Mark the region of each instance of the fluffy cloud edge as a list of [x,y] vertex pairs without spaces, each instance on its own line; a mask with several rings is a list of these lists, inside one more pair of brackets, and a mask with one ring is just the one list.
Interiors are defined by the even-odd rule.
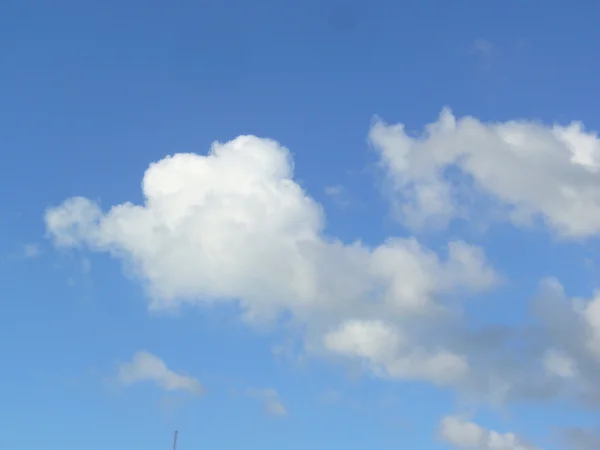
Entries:
[[[57,245],[110,253],[134,272],[147,285],[154,307],[177,307],[183,302],[237,301],[248,323],[287,314],[316,336],[321,350],[345,358],[362,360],[375,374],[396,379],[418,379],[453,387],[461,386],[471,371],[470,355],[444,348],[441,342],[421,344],[406,323],[445,311],[444,297],[456,291],[468,294],[482,292],[497,285],[499,276],[486,260],[483,250],[461,241],[450,242],[445,257],[422,246],[416,238],[390,238],[377,247],[343,243],[324,235],[324,214],[322,208],[293,180],[293,164],[288,150],[275,141],[251,136],[242,136],[226,143],[215,143],[208,154],[175,154],[150,165],[142,182],[144,204],[120,203],[106,212],[89,199],[74,197],[47,211],[45,218],[48,232]],[[471,138],[468,132],[520,148],[530,137],[521,135],[532,130],[546,133],[549,129],[530,123],[511,122],[490,126],[471,118],[457,120],[446,111],[438,123],[429,126],[427,137],[417,141],[404,135],[401,125],[388,130],[381,147],[388,145],[392,153],[403,147],[408,157],[394,162],[396,172],[408,170],[408,186],[425,179],[423,195],[436,195],[426,183],[439,181],[436,170],[448,162],[439,158],[436,136],[450,139],[450,143]],[[592,177],[596,161],[574,147],[582,128],[572,127],[552,131],[558,161],[588,171],[584,181]],[[541,364],[550,375],[580,381],[580,361],[566,349],[549,347]],[[503,397],[516,379],[498,377],[489,382]],[[433,161],[410,160],[415,146],[430,151]],[[585,133],[583,147],[595,146],[595,137]],[[583,314],[596,321],[596,308],[587,309]],[[524,211],[549,212],[530,205]],[[586,236],[580,230],[566,234]]]
[[[441,255],[423,246],[414,238],[389,238],[377,247],[368,247],[358,242],[345,244],[323,234],[324,215],[322,209],[293,179],[293,165],[288,150],[275,141],[249,136],[242,136],[225,143],[215,143],[208,155],[177,154],[150,165],[143,178],[144,205],[122,203],[104,213],[97,204],[85,198],[75,197],[47,210],[45,218],[48,232],[57,246],[74,247],[108,253],[119,259],[147,285],[154,307],[176,307],[183,303],[237,301],[246,321],[266,320],[287,314],[313,334],[331,333],[333,329],[354,320],[386,320],[406,340],[411,340],[405,326],[408,321],[431,316],[443,316],[447,309],[444,297],[457,293],[468,295],[496,287],[500,277],[487,261],[483,250],[461,241],[449,242],[446,253]],[[393,378],[422,378],[448,384],[434,375],[437,367],[453,368],[449,373],[460,373],[465,365],[460,358],[442,349],[422,348],[414,352],[401,352],[384,364]],[[362,356],[326,346],[321,348],[347,357]],[[370,358],[373,368],[383,363],[376,358]]]
[[500,217],[519,227],[530,225],[540,218],[559,236],[569,238],[582,238],[598,235],[600,230],[600,140],[595,132],[587,132],[579,121],[566,126],[556,125],[549,126],[538,122],[522,120],[488,123],[471,116],[455,117],[449,108],[444,108],[437,121],[426,125],[423,132],[416,136],[407,132],[404,123],[389,124],[378,118],[374,122],[369,133],[369,142],[378,154],[390,182],[391,197],[398,219],[411,229],[416,230],[433,227],[444,228],[457,217],[471,221],[487,209],[489,216]]

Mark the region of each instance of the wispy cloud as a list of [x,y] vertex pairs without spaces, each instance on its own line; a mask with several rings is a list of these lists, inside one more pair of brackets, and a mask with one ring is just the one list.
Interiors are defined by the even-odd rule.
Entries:
[[335,197],[341,195],[344,191],[344,190],[343,186],[339,185],[333,185],[331,186],[326,186],[325,188],[325,192],[328,196]]
[[334,185],[326,186],[324,190],[325,194],[335,202],[338,206],[343,207],[348,207],[352,203],[351,196],[347,189],[343,185],[338,184]]
[[321,394],[319,397],[319,401],[322,403],[327,404],[335,404],[340,403],[343,397],[340,391],[333,389],[329,389]]
[[37,257],[40,255],[41,251],[38,244],[32,243],[30,243],[25,245],[23,249],[23,253],[25,258],[32,259]]
[[251,388],[246,391],[246,394],[249,396],[258,399],[262,402],[265,410],[269,414],[275,416],[283,416],[287,415],[287,409],[283,404],[281,400],[277,391],[273,389],[259,389]]
[[486,39],[476,39],[471,48],[471,54],[478,60],[479,64],[482,69],[486,69],[490,68],[493,62],[495,55],[496,51],[495,46],[492,42]]
[[145,351],[141,351],[134,354],[131,361],[120,365],[117,374],[117,381],[122,385],[130,385],[142,382],[153,382],[159,387],[167,391],[182,391],[197,395],[203,393],[204,389],[201,383],[196,378],[172,371],[167,366],[161,359],[154,355]]
[[459,416],[447,416],[442,419],[439,428],[439,435],[442,440],[447,443],[455,449],[468,450],[478,449],[479,450],[493,450],[497,449],[510,450],[539,450],[539,448],[526,442],[520,437],[515,434],[510,432],[502,433],[484,428]]

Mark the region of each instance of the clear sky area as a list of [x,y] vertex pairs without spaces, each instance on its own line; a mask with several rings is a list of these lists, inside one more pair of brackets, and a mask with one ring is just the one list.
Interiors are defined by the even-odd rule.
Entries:
[[158,450],[171,448],[175,429],[179,430],[178,449],[310,450],[600,450],[600,137],[596,90],[600,92],[600,6],[591,1],[414,2],[339,0],[55,1],[3,0],[0,11],[0,450]]

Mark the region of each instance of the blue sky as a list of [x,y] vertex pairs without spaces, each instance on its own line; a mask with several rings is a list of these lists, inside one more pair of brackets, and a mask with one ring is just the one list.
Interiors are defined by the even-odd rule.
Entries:
[[592,94],[599,88],[597,7],[563,2],[426,2],[406,6],[389,1],[269,1],[131,2],[6,1],[0,9],[0,42],[4,63],[0,76],[1,118],[0,265],[3,310],[0,319],[2,449],[168,449],[175,428],[180,430],[180,448],[386,449],[390,448],[508,450],[598,448],[600,392],[593,382],[600,374],[600,300],[593,297],[598,284],[597,236],[600,232],[600,142],[593,131],[600,129]]

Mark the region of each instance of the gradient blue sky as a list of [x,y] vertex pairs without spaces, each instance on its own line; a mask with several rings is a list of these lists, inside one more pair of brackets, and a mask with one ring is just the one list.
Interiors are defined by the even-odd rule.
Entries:
[[[539,223],[525,228],[508,220],[455,221],[432,230],[411,228],[393,211],[404,199],[388,185],[394,170],[381,166],[382,152],[366,139],[376,116],[389,123],[404,123],[414,136],[437,119],[443,107],[450,107],[457,118],[470,114],[484,124],[522,119],[545,125],[582,121],[588,130],[600,130],[594,93],[600,88],[598,8],[591,2],[532,1],[478,2],[307,1],[105,1],[99,2],[5,0],[0,7],[0,46],[3,63],[0,72],[0,147],[4,154],[0,168],[0,271],[2,311],[0,320],[0,447],[16,450],[168,449],[174,428],[180,429],[180,449],[438,449],[451,448],[440,433],[441,418],[458,414],[486,429],[515,433],[541,449],[594,449],[597,409],[569,393],[579,388],[575,379],[564,391],[546,399],[516,398],[491,407],[484,399],[466,402],[458,389],[432,386],[429,382],[382,378],[366,363],[356,365],[304,350],[304,339],[276,324],[266,329],[245,323],[235,305],[197,306],[192,304],[165,312],[149,312],[149,295],[140,279],[114,257],[84,244],[78,248],[57,248],[43,215],[74,195],[98,201],[104,210],[124,202],[144,203],[140,183],[148,165],[176,152],[206,154],[214,140],[225,142],[245,133],[276,140],[293,152],[294,179],[325,210],[325,235],[374,247],[392,236],[416,236],[423,246],[441,253],[446,241],[460,239],[482,248],[489,263],[504,280],[465,305],[463,329],[494,324],[517,327],[538,322],[529,310],[543,279],[556,276],[569,296],[589,299],[598,286],[597,241],[600,225],[574,240],[560,235],[541,212]],[[170,370],[197,378],[207,391],[201,396],[166,391],[152,381],[123,385],[118,369],[141,350],[159,357]],[[269,414],[265,389],[275,389],[286,415]],[[591,357],[581,363],[591,378],[600,364]],[[294,338],[295,354],[273,352]],[[593,183],[590,207],[600,207]]]

